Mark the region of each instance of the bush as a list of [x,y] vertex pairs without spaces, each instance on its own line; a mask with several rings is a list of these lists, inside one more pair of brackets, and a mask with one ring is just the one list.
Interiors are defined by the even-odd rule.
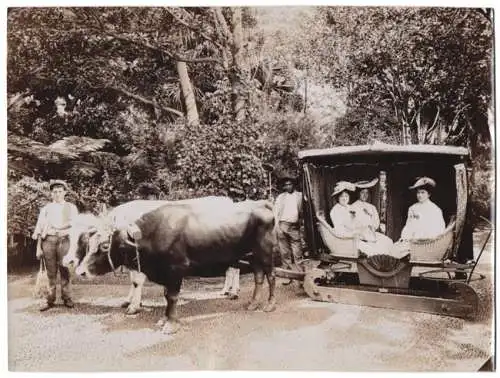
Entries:
[[471,207],[473,219],[473,224],[476,225],[482,223],[481,216],[491,221],[493,220],[493,214],[495,195],[494,196],[495,191],[494,176],[492,169],[487,164],[475,163],[473,165],[473,169],[471,181]]
[[251,198],[249,199],[267,198],[267,174],[262,167],[262,163],[270,163],[275,167],[274,178],[283,174],[297,174],[297,153],[300,149],[317,146],[318,135],[313,121],[307,118],[299,117],[293,113],[288,115],[280,114],[262,115],[258,118],[237,123],[228,118],[224,118],[211,125],[192,126],[184,129],[177,151],[177,165],[181,179],[187,192],[208,195],[226,195],[238,199]]

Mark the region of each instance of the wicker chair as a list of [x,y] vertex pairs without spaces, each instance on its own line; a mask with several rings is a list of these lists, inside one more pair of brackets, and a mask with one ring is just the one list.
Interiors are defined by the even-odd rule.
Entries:
[[418,265],[418,263],[441,263],[446,259],[448,259],[453,245],[455,221],[452,221],[447,227],[443,233],[435,238],[429,239],[415,239],[409,241],[410,255],[412,264]]
[[318,211],[316,215],[318,221],[317,223],[318,229],[324,243],[331,253],[329,254],[335,257],[353,259],[357,258],[359,254],[357,246],[357,239],[353,238],[337,236],[335,229],[330,226],[326,220],[322,211]]

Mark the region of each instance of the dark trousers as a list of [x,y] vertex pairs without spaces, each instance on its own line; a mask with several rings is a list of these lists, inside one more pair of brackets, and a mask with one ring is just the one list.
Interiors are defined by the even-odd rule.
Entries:
[[279,247],[285,268],[287,267],[292,268],[294,263],[295,265],[302,256],[300,228],[298,223],[292,223],[280,221],[278,225],[278,239]]
[[69,238],[66,236],[52,236],[48,235],[42,242],[41,246],[46,266],[50,289],[48,296],[46,299],[48,303],[54,304],[56,297],[56,291],[57,271],[59,270],[61,282],[61,296],[63,301],[71,299],[70,286],[70,273],[68,269],[62,266],[62,259],[69,249]]

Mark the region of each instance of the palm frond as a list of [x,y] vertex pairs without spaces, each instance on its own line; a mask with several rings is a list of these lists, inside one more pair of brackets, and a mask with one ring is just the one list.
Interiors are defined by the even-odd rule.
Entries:
[[110,141],[106,139],[95,139],[87,137],[77,136],[70,136],[57,141],[48,146],[51,150],[57,151],[77,157],[84,153],[87,153],[97,151],[103,148]]
[[33,159],[47,163],[57,163],[65,160],[77,158],[75,157],[79,156],[62,150],[52,149],[41,143],[26,137],[14,134],[8,134],[8,153],[17,156]]

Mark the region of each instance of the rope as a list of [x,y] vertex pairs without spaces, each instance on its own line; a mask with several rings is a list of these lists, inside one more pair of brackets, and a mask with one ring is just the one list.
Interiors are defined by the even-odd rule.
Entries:
[[138,268],[138,272],[141,273],[141,265],[140,260],[139,249],[136,243],[136,257]]

